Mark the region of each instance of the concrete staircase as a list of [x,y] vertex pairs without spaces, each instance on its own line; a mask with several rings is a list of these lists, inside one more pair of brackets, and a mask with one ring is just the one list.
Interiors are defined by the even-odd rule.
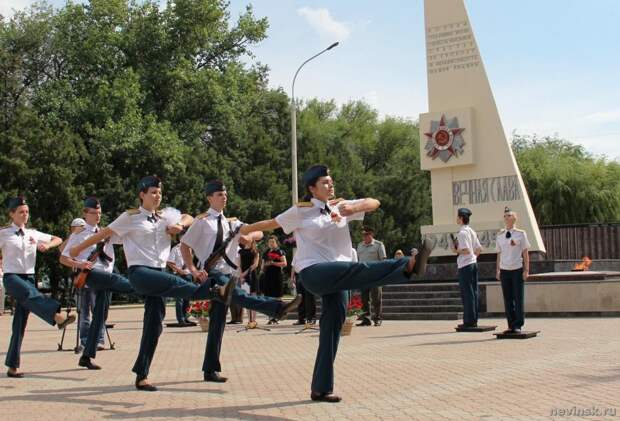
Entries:
[[[461,302],[458,284],[454,283],[427,283],[423,284],[412,284],[383,286],[383,319],[388,320],[457,320],[461,318],[463,309]],[[320,299],[317,299],[317,319],[320,314]],[[297,319],[296,313],[290,313],[288,319]]]
[[462,315],[463,309],[461,303],[459,288],[457,284],[406,284],[404,285],[393,285],[383,287],[383,316],[385,320],[458,320]]

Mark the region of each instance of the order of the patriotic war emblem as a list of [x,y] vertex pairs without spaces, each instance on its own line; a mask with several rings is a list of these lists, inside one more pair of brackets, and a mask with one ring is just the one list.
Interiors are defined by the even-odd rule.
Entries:
[[453,156],[457,157],[463,153],[465,142],[462,136],[462,132],[466,129],[459,127],[458,121],[457,117],[447,120],[443,114],[438,122],[431,119],[430,132],[424,133],[427,138],[427,142],[425,148],[427,155],[433,159],[439,158],[445,163]]

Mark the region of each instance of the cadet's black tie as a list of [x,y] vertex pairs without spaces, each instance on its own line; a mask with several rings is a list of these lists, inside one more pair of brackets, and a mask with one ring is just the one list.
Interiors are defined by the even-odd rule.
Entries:
[[158,221],[159,217],[154,211],[151,216],[147,217],[147,219],[149,222],[156,223]]
[[18,236],[19,236],[23,237],[25,234],[24,232],[21,228],[19,229],[14,233]]
[[321,208],[321,213],[329,216],[330,214],[331,216],[331,210],[326,203],[325,206],[322,210]]
[[95,226],[94,233],[98,233],[99,229],[96,227]]
[[223,241],[223,228],[222,221],[222,217],[221,213],[218,217],[218,224],[216,238],[214,248],[214,250],[216,250],[222,245]]

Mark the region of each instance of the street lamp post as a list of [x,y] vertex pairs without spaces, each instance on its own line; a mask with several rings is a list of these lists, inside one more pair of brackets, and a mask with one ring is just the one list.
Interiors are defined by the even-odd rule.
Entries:
[[292,168],[292,201],[293,205],[299,200],[298,191],[297,162],[297,146],[296,123],[296,108],[294,92],[295,82],[298,74],[303,66],[311,60],[339,45],[339,42],[335,42],[328,47],[303,62],[295,72],[292,83],[291,106],[291,146]]

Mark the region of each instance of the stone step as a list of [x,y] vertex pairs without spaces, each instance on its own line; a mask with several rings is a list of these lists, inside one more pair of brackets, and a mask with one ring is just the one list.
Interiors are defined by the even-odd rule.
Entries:
[[383,315],[398,313],[435,313],[462,312],[464,308],[460,305],[429,305],[407,306],[397,306],[387,305],[384,302],[383,309]]
[[458,320],[462,317],[461,313],[455,312],[438,312],[436,313],[392,313],[388,316],[384,313],[384,320]]
[[448,299],[460,299],[460,292],[456,291],[439,291],[435,292],[431,291],[427,292],[398,292],[388,291],[384,290],[382,296],[384,300],[393,299],[437,299],[441,298]]
[[453,291],[459,291],[459,287],[458,284],[401,284],[397,285],[389,285],[383,287],[383,291],[388,292],[413,292],[446,291],[452,292]]
[[435,298],[413,299],[387,299],[384,297],[382,301],[383,303],[383,307],[386,308],[394,306],[408,306],[412,307],[421,306],[434,306],[451,305],[455,305],[460,306],[462,303],[460,298]]

